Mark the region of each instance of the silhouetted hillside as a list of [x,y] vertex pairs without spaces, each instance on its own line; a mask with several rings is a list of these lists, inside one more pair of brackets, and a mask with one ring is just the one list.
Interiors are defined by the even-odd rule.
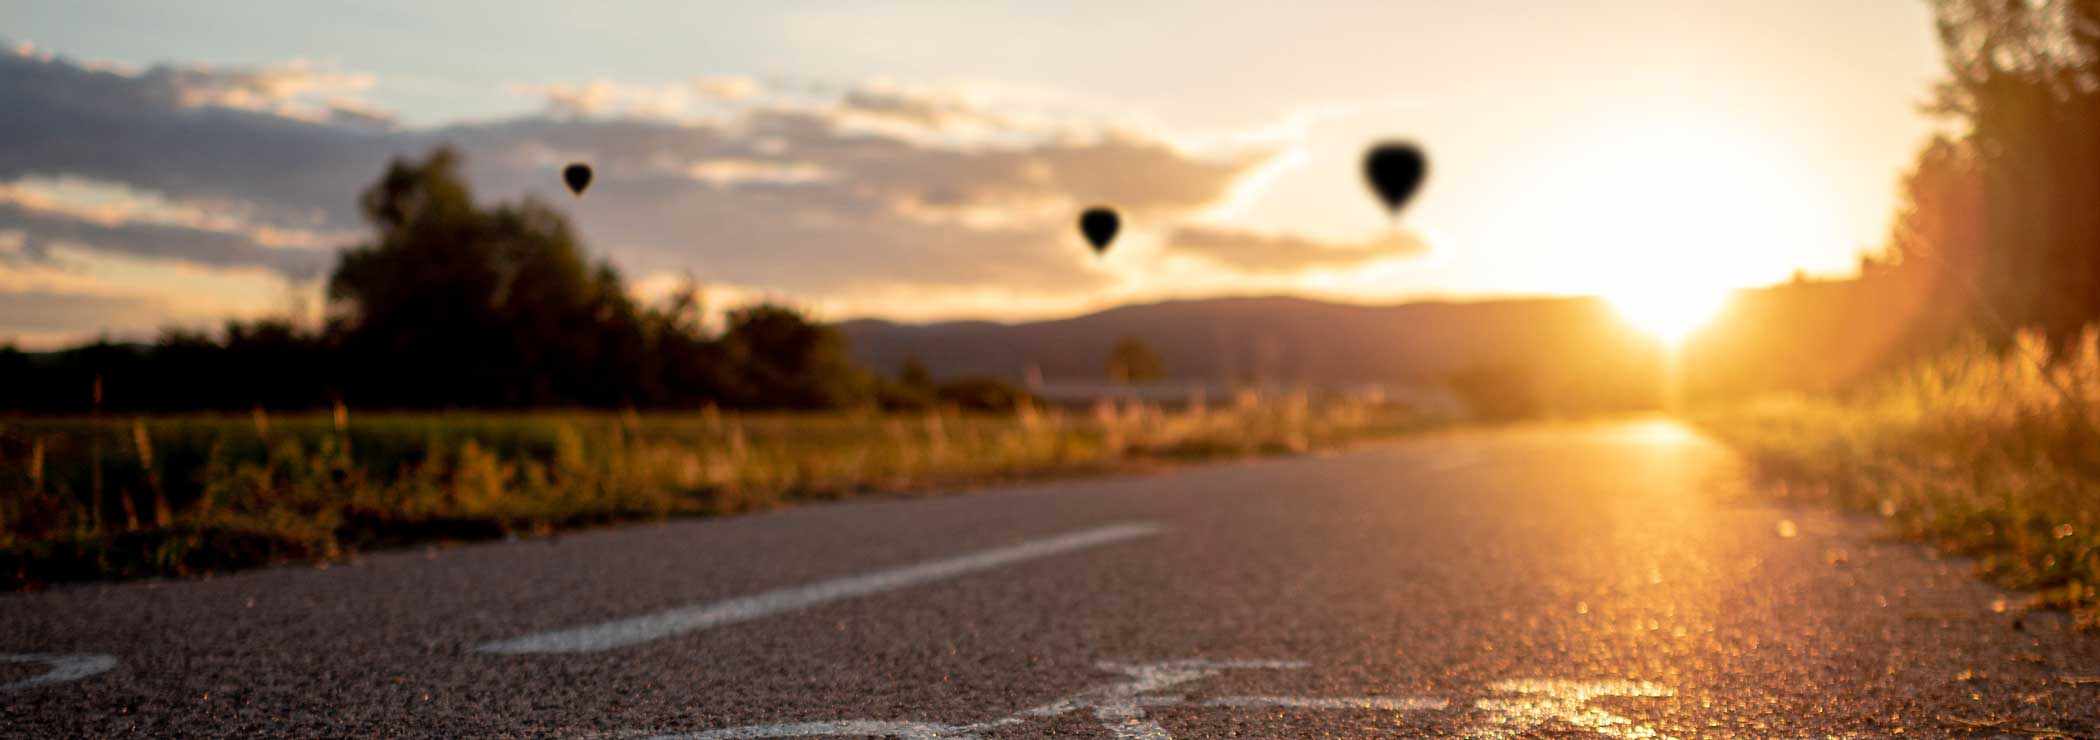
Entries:
[[1590,297],[1369,305],[1338,304],[1291,297],[1250,297],[1175,301],[1122,307],[1067,319],[1008,324],[978,321],[914,324],[862,319],[839,324],[856,358],[880,372],[893,372],[909,357],[916,357],[939,376],[986,375],[1022,380],[1032,364],[1047,380],[1095,380],[1107,378],[1107,357],[1117,340],[1133,337],[1153,347],[1163,359],[1167,377],[1181,380],[1436,384],[1460,382],[1522,383],[1526,394],[1566,400],[1552,407],[1641,404],[1652,401],[1656,347],[1620,321],[1608,305]]

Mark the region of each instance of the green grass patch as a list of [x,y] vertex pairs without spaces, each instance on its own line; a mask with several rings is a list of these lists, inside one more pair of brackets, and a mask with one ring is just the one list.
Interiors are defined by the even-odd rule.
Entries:
[[956,489],[1003,481],[1119,470],[1149,462],[1227,458],[1305,450],[1418,429],[1437,420],[1394,406],[1313,403],[1299,397],[1171,412],[1154,407],[1104,407],[1089,414],[1024,409],[1015,414],[757,414],[479,413],[343,415],[332,414],[0,419],[0,587],[21,588],[68,580],[194,574],[280,561],[331,560],[378,548],[538,534],[603,523],[739,513],[796,501]]

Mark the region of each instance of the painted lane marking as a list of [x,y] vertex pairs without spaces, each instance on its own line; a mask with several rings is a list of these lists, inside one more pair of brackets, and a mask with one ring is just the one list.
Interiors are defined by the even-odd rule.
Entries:
[[[833,737],[838,736],[892,738],[899,740],[976,740],[977,736],[969,733],[966,728],[931,723],[913,722],[858,721],[811,722],[724,729],[683,736],[671,736],[668,740],[741,740],[755,738]],[[666,740],[660,737],[646,740]]]
[[1157,534],[1162,528],[1149,522],[1130,522],[1077,531],[1017,545],[756,594],[712,603],[683,606],[645,615],[483,644],[474,649],[480,652],[510,654],[594,652],[638,644],[720,626],[808,608],[832,601],[874,594],[956,578],[967,574],[1031,560]]
[[1528,697],[1520,699],[1480,699],[1474,706],[1490,715],[1491,726],[1477,729],[1466,737],[1470,740],[1508,740],[1531,736],[1534,729],[1554,719],[1587,730],[1599,735],[1627,740],[1677,740],[1671,736],[1617,715],[1586,705],[1596,697],[1634,697],[1659,698],[1676,696],[1670,688],[1639,681],[1588,681],[1541,679],[1521,679],[1496,682],[1489,690]]
[[1246,661],[1183,660],[1149,664],[1099,663],[1096,667],[1106,672],[1124,674],[1130,681],[1090,689],[1021,713],[1033,717],[1051,717],[1084,708],[1091,709],[1094,717],[1117,740],[1172,740],[1165,728],[1147,716],[1145,708],[1178,705],[1186,702],[1183,696],[1155,694],[1177,686],[1213,677],[1226,670],[1251,669],[1293,670],[1305,667],[1303,662],[1258,660]]
[[1360,709],[1394,711],[1442,711],[1450,705],[1447,700],[1417,697],[1400,698],[1378,697],[1338,697],[1334,698],[1275,696],[1235,696],[1218,698],[1210,701],[1205,705],[1241,708],[1282,708],[1338,710],[1343,709]]
[[797,722],[736,727],[691,733],[652,736],[649,740],[740,740],[748,738],[833,737],[843,736],[889,738],[896,740],[984,740],[987,733],[1037,720],[1087,711],[1114,740],[1174,740],[1165,728],[1147,715],[1147,709],[1192,706],[1337,710],[1440,711],[1449,706],[1446,700],[1423,697],[1330,698],[1278,696],[1228,697],[1197,703],[1180,694],[1159,693],[1217,676],[1228,670],[1292,670],[1307,667],[1299,661],[1249,660],[1218,661],[1198,659],[1144,664],[1102,663],[1097,666],[1104,671],[1123,675],[1124,681],[1101,685],[998,719],[964,725],[903,721],[845,720]]
[[1197,659],[1142,664],[1100,663],[1097,668],[1123,676],[1123,681],[1100,685],[997,719],[962,725],[926,722],[865,720],[808,721],[744,726],[681,734],[654,735],[648,740],[737,740],[748,738],[878,737],[899,740],[985,740],[990,733],[1040,720],[1084,712],[1091,715],[1112,740],[1175,740],[1165,727],[1147,714],[1151,708],[1208,707],[1251,709],[1361,710],[1435,713],[1464,740],[1514,740],[1533,737],[1538,728],[1558,721],[1600,736],[1625,740],[1676,740],[1662,731],[1588,705],[1595,699],[1607,697],[1664,698],[1677,696],[1669,687],[1638,681],[1608,680],[1524,679],[1497,681],[1486,687],[1487,696],[1452,712],[1453,702],[1433,697],[1359,697],[1227,696],[1197,702],[1180,693],[1166,693],[1235,669],[1291,670],[1307,667],[1303,662],[1264,660],[1217,661]]
[[0,692],[9,692],[57,683],[80,680],[109,670],[118,664],[113,656],[98,654],[0,654],[0,663],[44,663],[50,667],[46,673],[11,683],[0,685]]

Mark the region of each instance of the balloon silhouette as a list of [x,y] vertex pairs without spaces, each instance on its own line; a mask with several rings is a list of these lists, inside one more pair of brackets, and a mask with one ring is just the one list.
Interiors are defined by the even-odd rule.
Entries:
[[1414,144],[1403,142],[1382,142],[1373,147],[1364,159],[1364,172],[1369,184],[1395,217],[1415,192],[1425,177],[1427,169],[1426,158]]
[[1080,230],[1097,254],[1104,253],[1119,231],[1120,219],[1116,212],[1106,207],[1094,207],[1086,210],[1080,217],[1078,223]]
[[592,169],[586,164],[578,162],[567,165],[562,172],[563,180],[575,196],[580,197],[592,180]]

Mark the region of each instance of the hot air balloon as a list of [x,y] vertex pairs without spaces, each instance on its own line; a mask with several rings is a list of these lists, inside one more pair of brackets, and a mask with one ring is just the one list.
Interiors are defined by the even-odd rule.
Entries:
[[1426,158],[1413,143],[1389,141],[1377,144],[1367,154],[1364,161],[1364,173],[1369,184],[1395,218],[1425,178],[1427,169]]
[[1115,211],[1106,207],[1092,207],[1083,212],[1078,221],[1079,229],[1097,254],[1104,253],[1119,231],[1120,219]]
[[591,181],[593,174],[590,166],[579,161],[568,165],[563,169],[562,176],[565,183],[575,196],[580,197]]

